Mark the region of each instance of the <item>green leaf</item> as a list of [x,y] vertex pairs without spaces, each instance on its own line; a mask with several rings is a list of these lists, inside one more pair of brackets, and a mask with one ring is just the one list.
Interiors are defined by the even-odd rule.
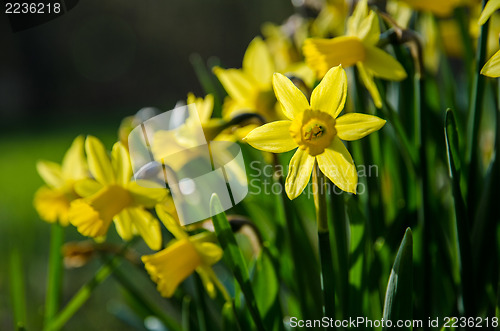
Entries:
[[278,299],[279,287],[279,281],[268,249],[265,246],[257,259],[254,271],[255,275],[253,279],[253,286],[256,295],[258,307],[263,316],[267,316],[273,306]]
[[401,243],[394,263],[391,272],[386,292],[383,316],[384,319],[393,321],[402,320],[412,320],[412,308],[413,272],[413,239],[411,229],[408,227]]
[[475,285],[473,279],[472,253],[471,248],[469,223],[467,217],[467,212],[460,188],[460,159],[458,149],[458,134],[453,113],[449,108],[446,113],[445,126],[445,136],[448,158],[449,173],[452,184],[452,188],[455,211],[455,219],[458,238],[458,243],[460,262],[460,269],[462,290],[463,294],[462,298],[465,309],[466,316],[474,316],[474,309],[473,304],[475,301],[474,289]]
[[223,210],[224,210],[217,195],[213,193],[210,203],[211,212],[214,216],[212,218],[215,231],[220,244],[224,251],[224,259],[232,271],[245,297],[248,309],[258,330],[264,330],[263,322],[258,310],[253,290],[250,282],[248,270],[241,251],[238,246],[230,225]]

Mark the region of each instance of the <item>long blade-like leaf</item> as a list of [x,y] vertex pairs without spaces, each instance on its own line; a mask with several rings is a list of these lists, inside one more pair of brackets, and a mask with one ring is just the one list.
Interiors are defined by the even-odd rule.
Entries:
[[402,320],[412,320],[412,314],[413,270],[413,236],[410,228],[407,229],[401,243],[394,263],[392,269],[387,288],[385,300],[383,316],[384,320],[389,320],[393,321]]
[[259,313],[250,280],[247,266],[244,260],[243,255],[237,244],[229,223],[226,217],[219,199],[216,194],[213,194],[210,203],[211,211],[214,215],[212,218],[215,231],[220,244],[224,251],[224,259],[233,272],[234,275],[239,284],[247,302],[247,306],[257,329],[260,330],[264,330],[263,322]]

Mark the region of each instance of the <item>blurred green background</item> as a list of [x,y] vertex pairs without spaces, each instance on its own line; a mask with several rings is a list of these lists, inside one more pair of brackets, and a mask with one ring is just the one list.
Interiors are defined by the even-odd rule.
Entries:
[[[122,118],[133,114],[142,107],[153,106],[165,111],[170,109],[191,90],[201,96],[203,92],[190,62],[190,55],[198,53],[205,62],[216,58],[226,67],[241,67],[241,60],[247,45],[260,31],[261,23],[268,22],[280,23],[294,11],[290,1],[242,0],[173,0],[81,0],[74,9],[53,21],[24,31],[13,33],[5,16],[0,17],[0,260],[0,330],[13,329],[12,304],[9,276],[9,253],[19,251],[24,277],[28,329],[33,330],[40,326],[43,318],[50,230],[49,225],[39,219],[32,205],[33,193],[43,184],[35,169],[36,160],[43,159],[60,162],[72,139],[80,134],[91,134],[100,137],[109,148],[117,138],[116,133]],[[128,324],[110,314],[120,316],[120,290],[108,279],[107,286],[99,287],[89,301],[67,325],[67,330],[110,329],[126,330]],[[94,262],[80,269],[68,270],[65,275],[63,305],[95,271],[100,263]],[[81,236],[69,226],[66,240],[82,240]],[[154,294],[154,287],[150,284],[149,290]]]

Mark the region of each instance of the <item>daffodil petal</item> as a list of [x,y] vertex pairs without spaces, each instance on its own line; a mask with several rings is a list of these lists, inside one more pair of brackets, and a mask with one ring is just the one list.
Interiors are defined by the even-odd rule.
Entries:
[[336,66],[338,67],[331,68],[323,78],[318,86],[313,90],[311,98],[311,108],[314,110],[319,110],[330,114],[333,118],[337,117],[344,107],[347,94],[347,79],[345,71],[341,66]]
[[163,204],[158,204],[155,209],[156,212],[159,218],[167,229],[174,237],[178,239],[187,238],[188,236],[184,229],[180,226],[180,225],[170,214],[167,210],[166,206],[162,205]]
[[321,78],[332,67],[341,65],[344,67],[348,67],[353,65],[360,61],[364,60],[366,56],[364,46],[360,39],[356,36],[343,36],[330,39],[324,39],[316,38],[306,39],[303,47],[303,51],[307,65],[310,66]]
[[272,76],[274,72],[274,66],[272,60],[271,55],[264,42],[260,37],[255,37],[249,45],[245,53],[243,60],[243,68],[244,72],[252,76],[255,81],[258,82],[261,88],[270,88]]
[[290,161],[287,178],[285,184],[285,189],[289,199],[293,200],[300,195],[309,182],[314,164],[315,158],[302,149],[297,149],[297,150]]
[[130,214],[134,228],[138,231],[139,235],[143,238],[147,245],[153,250],[157,250],[161,249],[162,238],[161,233],[160,224],[156,218],[152,214],[145,210],[139,207],[129,208],[127,209]]
[[362,0],[357,3],[352,15],[347,21],[347,26],[348,34],[351,35],[359,35],[358,26],[359,28],[362,24],[363,20],[367,16],[369,11],[368,7],[367,2],[366,0]]
[[129,211],[131,209],[127,208],[122,211],[117,215],[113,218],[115,225],[116,230],[119,235],[123,240],[127,241],[131,240],[133,236],[132,217]]
[[81,197],[88,197],[98,192],[103,186],[102,184],[92,179],[88,178],[89,179],[83,179],[76,182],[75,181],[74,188],[75,192]]
[[306,98],[304,94],[294,85],[290,79],[283,75],[279,73],[275,73],[273,76],[273,86],[276,97],[282,107],[282,110],[286,117],[291,120],[295,118],[299,114],[309,108],[309,103]]
[[115,178],[112,167],[111,162],[104,146],[101,141],[96,138],[92,136],[88,136],[85,143],[85,148],[87,155],[89,169],[94,178],[102,184],[111,184],[115,182]]
[[195,106],[201,123],[205,123],[209,121],[211,117],[213,112],[214,98],[212,94],[207,94],[205,98],[196,98],[193,93],[189,93],[187,99],[188,106],[193,105]]
[[337,134],[340,139],[350,141],[360,139],[371,133],[380,129],[385,125],[386,121],[380,118],[375,116],[357,113],[349,113],[337,118],[336,121],[335,127]]
[[325,149],[324,153],[316,156],[319,168],[335,185],[344,191],[354,193],[355,195],[358,178],[354,163],[350,154],[342,142],[338,137],[335,137],[329,148]]
[[497,78],[495,77],[500,77],[500,50],[499,50],[491,57],[483,67],[481,71],[481,73],[485,76],[492,77]]
[[256,128],[249,133],[247,135],[243,140],[255,148],[268,152],[281,153],[289,151],[298,146],[297,144],[290,135],[289,129],[292,122],[288,120],[282,120],[268,123]]
[[375,45],[379,41],[380,35],[380,29],[378,17],[374,11],[370,11],[369,15],[365,18],[364,18],[357,35],[363,42],[366,45]]
[[213,243],[209,242],[201,242],[199,243],[195,243],[195,247],[196,247],[204,264],[210,266],[216,263],[222,258],[223,254],[223,250],[217,245]]
[[483,10],[479,18],[478,23],[480,25],[482,25],[486,23],[486,22],[496,10],[500,8],[500,0],[489,0]]
[[130,194],[135,205],[142,206],[148,208],[153,208],[158,203],[162,201],[166,196],[168,191],[164,188],[155,182],[142,180],[133,181],[128,184],[127,188]]
[[51,189],[47,186],[43,186],[36,191],[34,199],[34,206],[41,218],[45,221],[52,223],[58,221],[64,226],[68,225],[68,213],[70,206],[70,202],[63,192],[55,189]]
[[111,155],[112,162],[112,166],[116,177],[117,182],[125,186],[130,180],[132,175],[132,170],[128,151],[125,148],[121,143],[122,142],[118,142],[114,144]]
[[382,50],[376,47],[366,47],[366,58],[363,63],[367,69],[371,70],[375,76],[383,78],[389,80],[400,81],[406,78],[407,76],[406,72],[400,63],[394,58],[389,54]]
[[60,165],[54,162],[48,161],[38,161],[36,165],[39,174],[48,186],[55,188],[62,186],[64,182],[62,170]]
[[373,99],[374,103],[377,108],[381,108],[382,107],[382,103],[380,95],[374,81],[372,72],[366,69],[362,63],[358,63],[357,66],[359,73],[361,79],[363,83],[368,90]]
[[248,75],[244,74],[242,70],[238,69],[223,69],[219,67],[215,67],[213,71],[229,95],[231,97],[237,100],[244,100],[248,99],[249,95],[253,94],[255,89],[254,84],[256,83]]
[[84,136],[79,136],[75,138],[71,146],[66,153],[63,159],[62,166],[62,173],[66,179],[76,179],[74,180],[85,178],[87,175],[87,165],[84,154]]

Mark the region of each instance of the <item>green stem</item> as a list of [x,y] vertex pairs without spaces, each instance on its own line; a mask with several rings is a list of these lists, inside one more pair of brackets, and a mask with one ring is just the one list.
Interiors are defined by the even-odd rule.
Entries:
[[325,176],[322,174],[316,161],[313,168],[313,190],[316,213],[316,217],[318,229],[319,249],[321,268],[321,285],[323,293],[323,310],[324,316],[331,317],[331,318],[335,317],[335,297],[334,274],[328,226],[326,199],[326,193]]
[[[478,140],[478,133],[481,115],[482,113],[483,99],[485,87],[485,77],[480,74],[480,72],[485,63],[486,55],[486,49],[488,36],[489,24],[487,23],[481,26],[476,56],[476,68],[472,88],[472,92],[469,113],[467,133],[468,135],[468,139],[466,161],[468,168],[467,203],[469,215],[473,215],[475,210],[474,205],[472,205],[475,195],[476,175],[478,164],[478,158],[474,158],[474,152],[477,146]],[[487,0],[482,0],[482,9],[486,5]]]
[[329,182],[331,188],[330,203],[333,221],[329,223],[329,231],[335,235],[331,237],[330,244],[334,249],[333,256],[334,254],[334,275],[338,276],[337,289],[337,297],[339,301],[338,308],[338,315],[344,318],[351,315],[347,315],[350,302],[349,297],[349,246],[347,236],[347,229],[348,225],[345,212],[345,202],[343,192],[340,196],[336,191],[333,183]]
[[45,325],[48,325],[57,313],[60,305],[63,276],[63,265],[62,246],[64,243],[64,228],[58,222],[51,225],[51,237],[49,261],[49,266],[47,284],[46,304],[45,313]]
[[94,289],[108,278],[109,275],[120,265],[122,256],[126,249],[135,241],[134,239],[124,246],[122,250],[99,269],[91,280],[84,285],[72,298],[69,302],[59,314],[55,316],[49,324],[45,325],[44,330],[47,331],[58,330],[62,328],[65,324],[83,305],[90,297]]
[[415,108],[415,143],[419,152],[418,175],[418,183],[420,195],[420,200],[421,206],[418,211],[418,220],[423,230],[423,235],[421,238],[421,242],[423,262],[423,268],[422,272],[423,282],[423,316],[430,316],[432,302],[432,283],[433,275],[431,251],[429,243],[432,242],[433,233],[429,202],[428,198],[429,188],[427,165],[426,145],[425,140],[426,111],[424,108],[424,80],[420,74],[416,73],[414,78]]
[[15,327],[18,329],[21,329],[25,327],[27,319],[26,306],[25,294],[24,275],[22,261],[20,253],[18,247],[12,247],[9,256],[9,271],[10,285],[11,299],[13,311]]

